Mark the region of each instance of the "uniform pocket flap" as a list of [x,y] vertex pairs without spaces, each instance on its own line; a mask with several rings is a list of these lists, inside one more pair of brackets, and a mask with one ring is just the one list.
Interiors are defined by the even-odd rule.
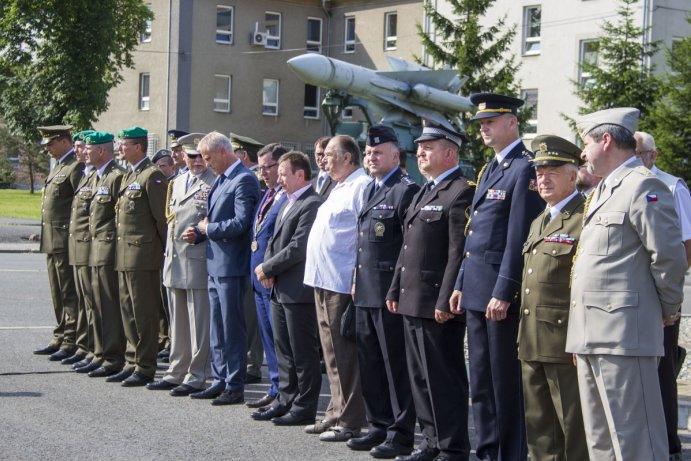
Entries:
[[565,243],[550,243],[542,245],[542,253],[546,255],[555,256],[561,256],[570,254],[573,251],[574,245]]
[[442,218],[443,214],[443,212],[441,211],[427,210],[421,210],[418,215],[420,219],[426,222],[433,222],[438,221]]
[[568,317],[569,313],[567,308],[563,308],[552,306],[536,306],[535,314],[537,320],[548,323],[558,326],[566,326],[568,321]]
[[583,295],[583,301],[586,306],[593,307],[609,312],[615,311],[621,308],[638,306],[638,292],[626,291],[586,291]]
[[395,215],[396,210],[372,210],[371,215],[373,218],[378,219],[389,219],[394,217]]
[[436,287],[439,287],[443,277],[443,273],[436,271],[426,271],[422,270],[420,274],[421,280],[430,284]]
[[615,225],[619,225],[623,224],[626,212],[620,212],[612,211],[598,214],[596,218],[596,224],[604,226]]
[[129,237],[124,237],[125,240],[128,244],[137,246],[141,246],[146,244],[150,244],[152,241],[151,237],[139,236],[127,236]]
[[393,271],[395,267],[395,263],[390,261],[378,261],[377,264],[377,269],[381,271]]

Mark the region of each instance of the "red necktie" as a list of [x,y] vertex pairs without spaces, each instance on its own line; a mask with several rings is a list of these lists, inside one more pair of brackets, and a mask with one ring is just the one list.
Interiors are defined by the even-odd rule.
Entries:
[[274,196],[276,192],[275,188],[271,188],[268,192],[266,199],[262,205],[257,219],[258,223],[261,223],[263,219],[264,215],[264,214],[270,207]]

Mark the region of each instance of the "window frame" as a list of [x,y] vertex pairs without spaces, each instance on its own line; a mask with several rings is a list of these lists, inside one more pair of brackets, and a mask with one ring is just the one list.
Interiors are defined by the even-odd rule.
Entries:
[[[230,113],[232,109],[232,76],[227,74],[214,74],[214,96],[213,100],[214,104],[213,112],[224,113]],[[227,99],[217,98],[215,93],[216,89],[216,79],[227,79]],[[221,104],[227,104],[227,109],[219,109],[216,105],[220,103]]]
[[[306,51],[309,52],[321,53],[322,51],[323,24],[323,19],[315,17],[307,17],[307,30],[306,47]],[[319,41],[311,40],[309,35],[310,31],[310,25],[309,27],[311,21],[317,21],[319,24]],[[310,49],[315,47],[316,45],[316,49]]]
[[[523,55],[539,55],[541,52],[541,5],[531,5],[529,6],[524,6],[523,11],[523,29],[522,52]],[[530,11],[538,9],[540,14],[540,19],[538,23],[538,36],[529,36],[531,29],[534,24],[529,22],[530,16],[531,18]],[[537,49],[530,49],[536,45],[537,45]]]
[[[524,137],[533,137],[537,135],[538,125],[538,114],[539,92],[537,88],[528,88],[524,89],[521,89],[521,97],[525,102],[525,107],[531,111],[531,115],[534,115],[534,117],[527,120],[527,126],[531,128],[525,128],[524,133],[523,132]],[[535,100],[535,104],[531,107],[529,104],[529,94],[531,94],[534,93]]]
[[599,56],[599,39],[594,38],[592,39],[584,39],[579,41],[578,73],[578,80],[579,84],[584,85],[586,84],[588,80],[592,78],[592,75],[588,72],[583,72],[583,65],[585,62],[585,49],[586,45],[595,43],[597,48],[595,54],[596,58],[594,63],[596,66]]
[[[320,87],[313,85],[309,84],[305,84],[305,96],[303,104],[303,118],[313,120],[320,120]],[[306,103],[307,96],[307,92],[309,87],[315,88],[316,94],[315,100],[316,104],[315,106],[307,106]],[[308,115],[307,112],[310,111],[314,111],[314,115]]]
[[[355,53],[356,45],[356,20],[355,16],[345,16],[344,37],[344,47],[343,54],[350,54]],[[353,38],[351,39],[348,38],[348,26],[351,21],[353,25],[352,27],[353,31]]]
[[[150,72],[143,72],[139,74],[139,80],[138,103],[139,111],[150,111]],[[146,90],[146,95],[144,94],[144,90]],[[146,80],[146,86],[144,83]]]
[[[384,28],[384,50],[387,51],[397,50],[397,11],[385,13],[384,19],[385,23]],[[389,18],[395,17],[395,24],[396,34],[391,35],[389,28]],[[391,45],[388,43],[390,42],[394,43]]]
[[[280,87],[280,82],[278,79],[264,78],[262,82],[262,115],[267,116],[272,116],[277,117],[279,113]],[[276,88],[276,93],[275,102],[270,102],[266,100],[266,95],[265,88],[267,82],[275,82]],[[271,107],[275,108],[273,112],[267,110]]]
[[[234,6],[222,5],[216,4],[216,22],[215,41],[217,44],[228,45],[232,45],[234,41],[234,23],[235,17],[234,10]],[[229,31],[227,30],[219,29],[218,24],[219,17],[219,13],[223,11],[231,13],[231,19],[229,27]],[[219,39],[219,36],[225,36],[229,39],[225,40]]]
[[[265,28],[267,35],[266,42],[264,47],[268,49],[281,49],[282,20],[282,13],[273,11],[265,11]],[[266,27],[267,20],[266,15],[274,15],[278,16],[278,35],[271,35],[267,26]],[[273,45],[272,42],[276,42]]]
[[[144,31],[140,35],[140,43],[151,43],[152,39],[152,31],[153,19],[146,20],[146,26]],[[152,12],[153,8],[151,3],[147,3],[146,5],[148,9]]]

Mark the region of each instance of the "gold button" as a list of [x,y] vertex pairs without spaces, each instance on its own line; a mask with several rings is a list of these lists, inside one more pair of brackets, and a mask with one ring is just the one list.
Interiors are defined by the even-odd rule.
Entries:
[[527,272],[529,273],[527,274],[532,274],[533,272],[532,268],[529,268]]
[[404,245],[403,248],[404,250],[407,249],[407,245]]
[[524,309],[523,313],[525,314],[523,315],[529,315],[530,312],[529,309]]
[[401,288],[401,293],[404,293],[405,291],[405,289],[403,288]]
[[358,265],[358,269],[359,267],[361,270],[362,266],[363,265]]
[[473,230],[470,230],[468,235],[472,235],[473,234]]
[[525,294],[529,294],[530,293],[530,289],[528,288],[525,289]]
[[560,319],[558,319],[557,322],[558,324],[562,324],[562,320]]
[[405,267],[403,267],[402,266],[401,271],[405,271]]
[[412,226],[412,224],[409,224],[408,226],[409,230]]
[[609,310],[611,310],[612,306],[611,304],[607,304],[606,308]]
[[576,306],[576,302],[574,299],[572,302],[572,306],[575,307]]
[[358,251],[359,252],[361,253],[363,251],[362,248],[359,248]]
[[532,254],[536,254],[537,252],[536,248],[535,250],[534,248],[532,251]]
[[470,257],[470,252],[466,252],[465,256],[468,257]]
[[556,250],[552,250],[551,254],[552,253],[554,256],[556,254]]
[[476,209],[474,212],[474,215],[477,215],[478,213],[478,212]]

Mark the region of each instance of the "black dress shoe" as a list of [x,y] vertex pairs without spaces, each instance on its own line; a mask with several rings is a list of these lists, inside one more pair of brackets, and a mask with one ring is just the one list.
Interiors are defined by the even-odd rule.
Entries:
[[262,397],[262,398],[246,402],[246,406],[250,408],[257,408],[266,407],[270,405],[275,400],[276,396],[272,396],[267,394]]
[[305,425],[309,423],[313,423],[316,418],[313,416],[303,416],[291,411],[286,414],[282,416],[273,418],[272,421],[274,425],[279,426],[290,426]]
[[168,358],[170,355],[170,350],[169,348],[165,348],[161,350],[160,350],[157,355],[157,359],[159,359]]
[[88,376],[92,378],[109,377],[117,374],[121,372],[121,369],[106,367],[100,367],[92,371],[88,372]]
[[205,390],[199,392],[195,392],[190,394],[190,398],[195,399],[214,399],[219,396],[223,393],[225,387],[225,383],[219,383],[211,386]]
[[222,405],[231,405],[244,403],[244,391],[224,391],[210,403],[215,406]]
[[433,459],[435,460],[432,461],[451,461],[449,460],[451,459],[444,455],[440,455]]
[[67,358],[62,360],[61,363],[65,365],[72,365],[85,359],[86,357],[86,353],[78,352],[73,355]]
[[375,458],[382,459],[392,459],[398,456],[405,456],[410,455],[413,450],[412,446],[408,446],[402,445],[398,443],[390,441],[386,441],[374,447],[370,451],[370,455]]
[[85,366],[79,368],[75,368],[74,371],[77,373],[88,373],[98,369],[102,365],[102,361],[98,360],[94,360]]
[[253,384],[261,382],[261,376],[251,375],[246,375],[244,382],[246,384]]
[[174,397],[187,396],[193,393],[197,393],[203,390],[200,388],[195,388],[186,384],[182,384],[170,390],[169,394]]
[[75,349],[61,349],[49,356],[49,360],[52,361],[61,361],[72,356],[75,352]]
[[400,455],[395,457],[395,461],[433,461],[439,454],[439,450],[435,448],[428,448],[421,449],[416,449],[412,451],[409,455]]
[[94,357],[90,358],[86,358],[80,361],[73,364],[72,367],[74,369],[80,368],[84,367],[88,365],[92,362],[93,358]]
[[108,382],[121,382],[128,378],[132,375],[134,370],[132,369],[124,369],[122,370],[116,374],[107,377],[105,381]]
[[346,444],[350,449],[358,451],[362,451],[369,450],[381,444],[386,438],[386,433],[378,434],[369,434],[369,433],[361,437],[353,438],[347,440]]
[[35,349],[32,354],[39,355],[50,355],[58,351],[60,347],[53,345],[48,344],[50,345],[44,347]]
[[263,411],[256,411],[251,413],[250,415],[254,420],[261,421],[268,421],[274,418],[283,416],[286,413],[284,409],[280,409],[277,407],[271,407]]
[[170,390],[174,388],[178,387],[178,384],[172,383],[172,382],[161,379],[161,380],[153,382],[150,383],[146,385],[146,388],[150,390]]
[[122,381],[121,386],[126,387],[141,387],[153,381],[153,377],[149,377],[142,374],[138,372],[134,372],[131,376]]

